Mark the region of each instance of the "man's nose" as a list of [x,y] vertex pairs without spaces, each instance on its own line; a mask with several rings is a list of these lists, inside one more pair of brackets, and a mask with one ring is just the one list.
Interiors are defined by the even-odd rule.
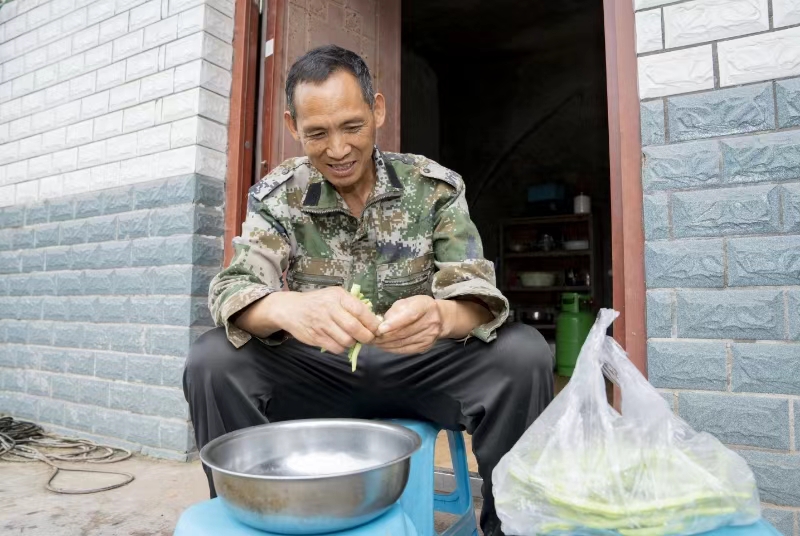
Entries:
[[327,154],[331,159],[340,160],[346,157],[352,149],[350,145],[341,134],[334,134],[329,138],[330,142],[327,150]]

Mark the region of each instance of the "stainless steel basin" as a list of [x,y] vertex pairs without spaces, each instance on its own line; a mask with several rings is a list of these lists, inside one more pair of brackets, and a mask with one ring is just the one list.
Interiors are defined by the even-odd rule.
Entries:
[[398,500],[407,483],[411,455],[420,448],[421,440],[418,434],[402,426],[372,421],[337,419],[291,421],[252,427],[227,434],[208,443],[200,452],[201,459],[211,469],[217,493],[232,515],[245,524],[270,532],[282,534],[320,534],[348,529],[366,523],[383,513]]

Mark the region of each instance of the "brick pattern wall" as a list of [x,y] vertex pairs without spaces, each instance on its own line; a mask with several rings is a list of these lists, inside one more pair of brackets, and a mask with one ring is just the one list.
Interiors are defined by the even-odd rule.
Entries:
[[49,429],[96,439],[162,457],[185,459],[194,446],[181,385],[184,359],[192,341],[212,325],[206,299],[209,281],[219,270],[222,257],[223,191],[220,181],[197,175],[188,176],[61,198],[52,202],[0,209],[0,411],[41,422]]
[[233,0],[15,0],[0,9],[0,207],[20,204],[195,172],[219,179],[224,178],[232,62]]
[[800,407],[800,77],[800,3],[794,0],[635,0],[642,126],[645,247],[649,375],[678,414],[697,429],[708,431],[742,454],[754,469],[765,505],[765,515],[785,536],[800,536],[800,457],[796,421]]
[[222,184],[225,176],[233,36],[233,0],[15,0],[0,9],[0,412],[37,420],[52,429],[93,438],[159,456],[186,459],[194,447],[180,384],[183,362],[192,340],[211,325],[206,304],[207,285],[222,263]]

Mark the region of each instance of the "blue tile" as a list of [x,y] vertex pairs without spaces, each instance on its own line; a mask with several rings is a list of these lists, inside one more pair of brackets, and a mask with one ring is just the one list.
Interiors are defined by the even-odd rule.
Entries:
[[195,200],[197,184],[195,175],[186,175],[163,181],[155,181],[134,186],[134,206],[136,210],[163,207],[191,203]]
[[187,421],[182,422],[163,420],[160,425],[160,447],[181,452],[187,452],[192,446],[194,442],[192,438],[191,429]]
[[788,310],[789,332],[789,338],[796,341],[800,340],[800,291],[796,290],[788,291]]
[[723,159],[723,183],[728,184],[736,184],[796,180],[800,175],[800,131],[788,131],[762,135],[720,140]]
[[648,346],[648,379],[656,387],[678,389],[695,389],[724,391],[727,386],[727,372],[726,365],[727,357],[726,346],[724,342],[690,342],[674,340],[675,341],[649,341]]
[[795,512],[790,510],[781,510],[773,508],[765,508],[762,512],[764,519],[776,528],[779,532],[785,536],[794,536],[794,524]]
[[643,146],[652,145],[665,144],[665,138],[664,104],[662,100],[646,102],[641,104],[641,137]]
[[59,245],[59,240],[60,226],[57,224],[49,224],[36,227],[34,232],[35,234],[35,245],[37,248],[41,248]]
[[75,206],[75,201],[71,198],[63,198],[51,201],[49,208],[49,221],[52,222],[72,220],[74,218]]
[[800,232],[800,184],[796,185],[787,185],[782,188],[783,222],[785,232]]
[[41,204],[36,204],[25,207],[25,225],[28,226],[35,225],[48,222],[49,217],[49,203],[43,203]]
[[125,380],[126,376],[126,358],[125,354],[98,352],[95,355],[95,376],[108,379],[119,380]]
[[148,236],[149,214],[147,211],[138,211],[134,212],[121,214],[118,216],[119,228],[119,239],[131,239],[140,238]]
[[728,277],[729,285],[734,286],[800,285],[800,236],[781,236],[777,237],[737,238],[728,240]]
[[738,392],[744,392],[800,395],[800,344],[782,343],[735,343],[733,347],[732,390]]
[[758,340],[783,339],[785,334],[783,293],[779,291],[767,290],[685,291],[677,291],[677,314],[678,336],[682,338]]
[[155,356],[130,354],[127,359],[127,378],[129,382],[144,383],[152,385],[161,385],[161,358]]
[[12,206],[0,209],[0,229],[16,227],[20,227],[24,225],[24,207],[19,205],[15,206]]
[[723,287],[723,249],[722,240],[684,240],[680,241],[670,241],[650,242],[645,245],[646,284],[648,288],[693,287]]
[[176,356],[183,357],[187,355],[192,341],[191,334],[189,328],[184,328],[152,327],[147,329],[147,352],[151,354],[167,356]]
[[117,235],[117,216],[107,216],[100,218],[91,218],[86,222],[87,228],[87,240],[90,242],[102,242],[115,240]]
[[175,207],[150,211],[149,231],[150,236],[166,236],[184,234],[192,234],[195,230],[195,205],[182,205]]
[[777,186],[755,186],[705,191],[700,194],[696,192],[682,192],[673,194],[673,216],[675,237],[710,237],[775,233],[780,232],[780,203],[781,189]]
[[143,407],[144,413],[151,415],[179,419],[188,420],[188,406],[182,389],[148,386],[144,386]]
[[670,141],[684,141],[726,135],[738,134],[757,131],[771,130],[775,128],[775,107],[771,82],[735,88],[716,90],[697,94],[671,97],[667,99]]
[[749,450],[742,450],[737,452],[747,461],[754,473],[760,490],[760,497],[762,501],[775,505],[781,506],[800,507],[800,455],[794,454],[784,454],[764,452]]
[[669,238],[670,232],[669,209],[669,198],[667,194],[656,194],[652,195],[645,195],[643,199],[643,211],[645,238],[647,240],[656,240]]
[[133,442],[156,447],[160,445],[160,437],[159,432],[161,420],[155,417],[151,417],[142,415],[129,415],[129,421],[130,425],[126,439]]
[[149,294],[151,291],[152,283],[148,271],[142,268],[133,268],[131,269],[121,269],[115,270],[113,279],[114,285],[114,292],[119,295],[126,295]]
[[647,336],[653,338],[668,338],[672,336],[674,304],[675,299],[672,291],[660,291],[648,290],[646,303],[647,313]]
[[790,433],[788,400],[784,399],[750,396],[740,396],[716,394],[688,393],[684,392],[679,394],[679,415],[696,430],[710,433],[726,444],[749,446],[782,450],[788,450]]
[[776,81],[777,108],[778,110],[778,127],[783,128],[796,126],[800,126],[800,78],[794,78],[792,79]]
[[719,143],[715,141],[706,141],[671,145],[644,147],[643,152],[644,157],[643,168],[643,186],[646,191],[706,187],[713,186],[721,184],[720,160],[720,152]]
[[224,212],[217,208],[208,208],[197,206],[195,208],[195,225],[194,234],[210,236],[224,236]]

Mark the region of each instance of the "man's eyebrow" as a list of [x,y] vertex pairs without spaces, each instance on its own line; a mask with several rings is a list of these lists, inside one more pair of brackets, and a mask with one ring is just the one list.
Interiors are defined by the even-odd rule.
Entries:
[[339,124],[339,127],[342,128],[349,129],[364,126],[367,122],[362,119],[350,119]]

